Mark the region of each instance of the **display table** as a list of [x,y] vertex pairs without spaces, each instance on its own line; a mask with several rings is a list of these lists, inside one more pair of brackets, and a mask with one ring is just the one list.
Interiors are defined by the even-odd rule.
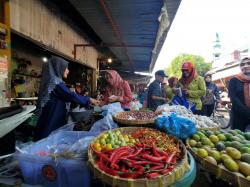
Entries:
[[30,105],[28,104],[36,105],[36,103],[38,99],[38,97],[29,97],[21,98],[23,97],[19,97],[15,98],[11,98],[12,101],[15,101],[19,104],[23,106],[24,105]]
[[26,105],[28,106],[23,106],[24,110],[22,112],[7,118],[0,120],[0,138],[7,134],[21,124],[30,117],[31,117],[33,113],[30,113],[36,109],[36,106],[32,105]]

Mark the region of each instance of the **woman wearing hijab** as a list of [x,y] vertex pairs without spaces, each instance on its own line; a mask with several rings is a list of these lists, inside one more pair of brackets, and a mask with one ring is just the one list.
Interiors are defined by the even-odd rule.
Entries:
[[63,59],[58,57],[52,56],[48,63],[46,63],[43,65],[41,82],[40,87],[38,101],[39,119],[36,127],[34,140],[36,141],[41,139],[47,137],[51,132],[67,123],[66,114],[66,102],[72,102],[80,104],[87,106],[91,103],[98,104],[98,102],[92,98],[80,96],[74,92],[71,92],[65,84],[62,79],[67,77],[69,72],[68,67],[68,62]]
[[205,82],[203,78],[197,74],[196,69],[195,71],[194,65],[190,62],[184,62],[181,69],[182,73],[182,76],[180,80],[180,84],[182,88],[182,92],[187,96],[189,103],[193,103],[196,105],[195,109],[194,114],[201,114],[202,105],[201,98],[205,95],[206,91]]
[[212,78],[211,74],[207,73],[208,74],[205,74],[204,78],[206,86],[206,94],[202,99],[202,115],[204,115],[210,117],[212,114],[214,110],[217,101],[218,104],[221,101],[219,93],[219,88],[215,85],[217,84],[212,83]]
[[124,108],[128,108],[133,97],[132,98],[132,93],[129,85],[128,82],[123,80],[118,73],[114,70],[107,70],[105,73],[105,79],[108,84],[108,85],[105,89],[104,95],[102,104],[104,105],[110,103],[116,102],[120,102],[122,107]]
[[248,57],[241,60],[240,65],[241,73],[230,80],[229,85],[229,96],[231,100],[232,104],[231,115],[231,119],[232,129],[240,129],[241,131],[250,130],[248,125],[250,125],[250,57],[249,59]]

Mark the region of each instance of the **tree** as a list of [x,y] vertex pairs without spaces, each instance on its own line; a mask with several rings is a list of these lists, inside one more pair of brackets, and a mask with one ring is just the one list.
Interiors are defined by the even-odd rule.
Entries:
[[175,57],[172,61],[170,65],[166,70],[170,78],[172,76],[178,76],[176,77],[180,78],[182,73],[181,72],[181,68],[182,64],[186,61],[191,61],[195,66],[197,73],[202,76],[211,69],[211,64],[209,63],[205,63],[205,61],[203,57],[197,55],[187,54],[180,54],[179,56]]

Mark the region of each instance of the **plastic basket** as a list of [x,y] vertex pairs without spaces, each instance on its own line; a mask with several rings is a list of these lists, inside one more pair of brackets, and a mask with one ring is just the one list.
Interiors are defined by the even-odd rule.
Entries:
[[19,163],[22,173],[24,179],[24,183],[28,184],[35,185],[39,184],[48,187],[67,187],[71,186],[78,187],[82,186],[91,187],[91,171],[88,166],[88,162],[87,161],[58,158],[59,159],[46,156],[42,156],[34,155],[34,153],[41,151],[46,151],[47,145],[51,145],[59,140],[59,139],[66,138],[67,141],[73,142],[85,137],[91,135],[96,136],[96,133],[84,132],[65,131],[67,132],[59,132],[48,138],[40,141],[35,144],[23,149],[30,154],[24,153],[19,153],[15,155],[15,156]]
[[196,164],[194,159],[192,155],[188,152],[187,151],[188,155],[189,163],[190,168],[188,172],[186,172],[182,179],[176,182],[171,186],[175,187],[187,187],[191,186],[191,185],[194,181],[196,177]]

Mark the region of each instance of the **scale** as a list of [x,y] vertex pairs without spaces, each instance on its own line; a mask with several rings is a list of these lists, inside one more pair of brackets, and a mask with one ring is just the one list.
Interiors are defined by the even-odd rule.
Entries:
[[11,55],[10,40],[11,36],[10,35],[10,13],[9,0],[0,0],[0,108],[3,107],[8,107],[10,103],[10,94],[11,90],[10,81],[10,75],[9,77],[10,71]]

